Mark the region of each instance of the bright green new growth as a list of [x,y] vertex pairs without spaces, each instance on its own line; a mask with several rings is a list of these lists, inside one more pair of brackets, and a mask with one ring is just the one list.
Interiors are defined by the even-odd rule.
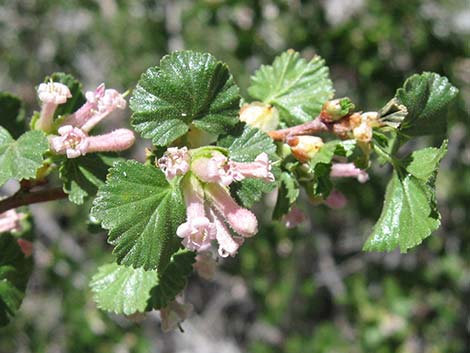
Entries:
[[217,135],[225,133],[238,122],[239,100],[239,89],[235,84],[227,66],[209,54],[186,51],[173,53],[164,57],[161,61],[159,67],[150,68],[142,75],[130,101],[130,107],[134,113],[132,117],[132,124],[136,131],[140,132],[144,138],[150,138],[156,146],[166,146],[187,133],[191,124],[202,130]]
[[180,240],[175,236],[177,227],[185,220],[185,208],[182,196],[178,185],[168,183],[162,171],[152,166],[146,166],[135,161],[129,160],[116,163],[110,170],[106,184],[101,187],[94,202],[91,214],[102,224],[103,228],[110,230],[108,241],[115,246],[113,253],[116,254],[119,263],[127,266],[142,267],[147,270],[154,269],[161,271],[166,267],[173,253],[179,248]]
[[274,106],[279,110],[281,119],[287,126],[291,126],[303,123],[311,120],[320,113],[322,107],[325,102],[333,97],[334,92],[331,81],[329,77],[329,70],[325,65],[324,60],[317,56],[310,61],[301,58],[298,53],[292,50],[288,50],[276,58],[271,66],[262,66],[252,77],[251,85],[248,89],[249,94],[254,98]]
[[42,166],[43,160],[43,154],[48,150],[49,146],[47,139],[44,133],[40,131],[30,131],[23,134],[15,141],[11,136],[7,130],[0,126],[0,186],[11,178],[17,180],[35,178],[37,169]]

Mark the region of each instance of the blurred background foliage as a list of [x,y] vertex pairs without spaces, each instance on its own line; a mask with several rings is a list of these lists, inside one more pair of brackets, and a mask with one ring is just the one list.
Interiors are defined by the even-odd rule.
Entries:
[[[249,84],[249,77],[260,64],[270,64],[276,55],[289,48],[297,49],[306,59],[318,54],[327,60],[338,96],[349,95],[361,110],[379,109],[411,73],[433,71],[447,76],[461,91],[449,117],[449,153],[443,162],[437,185],[443,227],[419,247],[407,254],[362,253],[361,247],[380,211],[389,171],[374,167],[370,183],[362,185],[347,180],[337,185],[349,198],[347,208],[330,211],[323,206],[313,208],[307,203],[299,206],[309,213],[310,220],[296,231],[287,231],[282,225],[269,222],[270,199],[257,209],[263,224],[262,231],[245,245],[235,259],[224,260],[214,281],[208,282],[193,276],[187,291],[187,299],[195,305],[195,315],[183,325],[186,333],[161,334],[157,314],[127,319],[97,311],[87,284],[97,267],[111,257],[104,233],[87,221],[88,208],[59,202],[31,207],[35,220],[35,270],[22,308],[13,323],[0,330],[0,352],[248,352],[259,353],[278,352],[295,353],[340,352],[417,353],[468,352],[470,321],[470,141],[468,133],[470,102],[470,7],[467,0],[325,0],[321,1],[271,0],[140,1],[132,0],[0,0],[0,90],[13,92],[25,99],[27,112],[37,108],[34,86],[54,70],[73,73],[89,90],[101,82],[124,91],[133,87],[146,67],[157,65],[161,57],[170,51],[184,48],[210,52],[228,64],[243,93]],[[114,124],[127,124],[130,111],[115,119]],[[133,157],[142,160],[145,154],[141,146],[136,148]]]

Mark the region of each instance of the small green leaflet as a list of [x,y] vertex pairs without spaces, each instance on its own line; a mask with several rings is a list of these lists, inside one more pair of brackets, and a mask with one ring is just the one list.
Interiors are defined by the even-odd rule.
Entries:
[[95,195],[99,187],[103,185],[109,168],[116,159],[100,154],[89,154],[91,155],[82,156],[77,158],[69,159],[64,158],[59,170],[60,177],[64,184],[63,186],[64,190],[69,196],[69,200],[76,204],[82,204],[87,197]]
[[148,301],[150,297],[150,291],[158,282],[158,278],[157,271],[153,270],[146,271],[142,268],[135,268],[129,267],[115,263],[111,263],[100,267],[97,274],[93,276],[90,285],[94,294],[94,299],[100,309],[120,314],[130,315],[139,312],[145,312]]
[[29,131],[20,136],[18,140],[14,140],[6,129],[0,126],[0,186],[11,178],[18,180],[27,179],[35,177],[37,169],[42,166],[43,160],[43,154],[48,150],[49,146],[47,139],[44,133],[40,131]]
[[97,274],[92,279],[90,285],[94,295],[94,299],[100,309],[120,314],[130,315],[139,312],[149,311],[153,309],[159,309],[164,307],[178,295],[185,287],[189,276],[193,270],[192,266],[195,260],[195,253],[187,250],[180,250],[172,256],[171,261],[161,275],[155,270],[149,270],[147,271],[142,268],[135,268],[129,267],[115,263],[105,265],[100,267]]
[[[219,145],[228,149],[230,159],[239,162],[252,162],[260,153],[265,152],[268,156],[270,161],[274,162],[278,160],[276,153],[276,147],[271,138],[265,133],[255,128],[252,128],[247,125],[239,124],[231,133],[230,135],[226,136],[219,140]],[[245,207],[250,207],[256,202],[260,200],[263,194],[271,191],[275,188],[276,183],[271,183],[258,179],[251,179],[250,178],[231,184],[231,190],[232,194],[236,199],[240,203]],[[276,178],[280,172],[279,167],[273,167],[272,172]]]
[[21,100],[17,97],[5,92],[0,92],[0,125],[7,129],[13,138],[17,138],[25,131],[24,112],[23,106]]
[[158,283],[151,291],[151,297],[148,304],[147,310],[156,309],[160,309],[166,307],[178,294],[182,292],[186,285],[188,278],[192,272],[196,254],[183,248],[173,255],[169,264],[160,277]]
[[173,253],[179,248],[180,240],[176,235],[176,228],[185,221],[185,208],[181,192],[177,186],[168,183],[162,171],[150,165],[144,165],[135,161],[118,161],[110,170],[106,184],[100,188],[91,211],[91,215],[102,224],[103,228],[110,230],[108,239],[109,243],[115,246],[113,253],[116,254],[119,263],[124,265],[162,271],[167,265]]
[[191,124],[202,130],[216,135],[225,133],[238,122],[239,102],[239,91],[226,65],[209,54],[189,51],[183,51],[173,53],[164,57],[160,62],[160,66],[150,68],[142,75],[130,101],[130,106],[133,112],[132,125],[145,138],[151,139],[156,146],[166,146],[178,138],[186,134]]
[[299,185],[295,177],[291,174],[287,172],[282,172],[280,179],[280,183],[278,195],[276,204],[273,213],[273,220],[281,220],[282,216],[286,214],[290,211],[291,207],[296,201],[300,194]]
[[416,74],[406,80],[403,87],[397,90],[396,97],[400,104],[404,105],[407,110],[407,114],[400,126],[399,131],[403,134],[409,136],[418,136],[431,134],[442,135],[446,132],[447,126],[447,109],[450,102],[456,97],[458,90],[450,84],[447,78],[434,73],[426,72],[420,75]]
[[248,93],[254,98],[274,106],[279,110],[281,120],[289,126],[300,124],[311,120],[320,113],[322,107],[325,102],[333,97],[334,92],[330,78],[328,68],[324,65],[324,60],[317,56],[310,61],[307,61],[300,57],[299,53],[292,50],[288,50],[276,58],[271,66],[267,66],[263,65],[252,77],[252,81],[251,85],[248,89]]
[[6,325],[19,308],[23,299],[27,283],[32,270],[32,257],[25,257],[17,243],[17,238],[7,234],[4,234],[0,236],[0,321],[0,326]]
[[437,173],[438,164],[445,154],[447,147],[446,140],[440,148],[427,148],[414,152],[403,161],[406,167],[394,172],[392,178],[387,187],[384,204],[381,215],[370,236],[364,246],[365,251],[391,251],[398,247],[402,253],[419,244],[440,226],[440,216],[436,206],[434,181]]

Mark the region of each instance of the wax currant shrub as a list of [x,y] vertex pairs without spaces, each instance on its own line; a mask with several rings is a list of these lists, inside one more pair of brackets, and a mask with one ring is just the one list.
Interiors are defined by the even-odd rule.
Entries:
[[[399,248],[403,253],[419,244],[439,226],[440,218],[436,203],[434,183],[440,161],[446,153],[445,129],[447,107],[458,92],[445,78],[433,73],[413,74],[384,107],[374,111],[360,112],[349,98],[334,98],[334,91],[325,62],[319,56],[307,61],[290,49],[276,58],[271,66],[263,66],[254,73],[247,98],[243,99],[227,66],[209,54],[189,51],[175,52],[164,57],[159,64],[143,73],[130,99],[131,125],[143,138],[151,140],[153,147],[145,151],[145,163],[120,158],[105,153],[125,150],[134,143],[134,132],[123,128],[103,135],[90,135],[91,129],[114,110],[126,107],[124,95],[103,85],[83,95],[80,84],[69,75],[54,74],[37,87],[42,111],[33,115],[29,131],[20,134],[22,123],[21,102],[9,94],[1,94],[2,119],[8,129],[0,128],[0,184],[12,179],[20,180],[20,191],[0,202],[0,226],[2,250],[0,300],[3,323],[19,308],[27,279],[16,282],[10,271],[23,271],[30,258],[30,244],[21,238],[20,214],[13,209],[27,204],[66,197],[77,205],[96,194],[90,218],[109,231],[108,240],[114,247],[115,262],[101,266],[90,282],[96,303],[103,310],[128,315],[160,309],[163,330],[172,330],[191,313],[192,306],[183,299],[187,279],[193,271],[209,280],[215,272],[215,256],[232,257],[258,232],[258,221],[251,208],[267,192],[276,192],[277,200],[272,215],[288,227],[294,227],[306,217],[296,204],[302,189],[312,204],[325,204],[333,209],[344,206],[347,198],[333,187],[337,178],[356,177],[359,187],[369,179],[367,170],[374,162],[394,168],[387,188],[381,216],[364,245],[365,251],[388,251]],[[402,148],[408,141],[424,134],[441,138],[441,145],[404,153]],[[49,190],[50,174],[59,171],[61,187]]]

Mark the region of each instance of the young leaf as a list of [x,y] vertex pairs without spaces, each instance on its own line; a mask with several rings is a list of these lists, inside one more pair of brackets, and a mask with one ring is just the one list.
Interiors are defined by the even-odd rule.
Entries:
[[157,271],[153,270],[146,271],[142,268],[134,268],[114,263],[101,266],[98,270],[98,273],[94,275],[91,281],[90,286],[94,294],[94,299],[97,305],[100,309],[120,314],[129,315],[139,312],[145,312],[148,301],[150,297],[150,291],[158,282],[158,278]]
[[456,88],[450,84],[447,78],[434,73],[426,72],[420,75],[416,74],[406,80],[403,87],[397,90],[396,97],[400,104],[404,105],[407,110],[407,114],[400,126],[399,129],[402,134],[410,136],[417,136],[433,134],[441,135],[445,133],[447,126],[447,108],[450,102],[454,99],[458,92]]
[[147,269],[155,269],[162,271],[168,263],[172,254],[178,249],[181,240],[176,237],[176,228],[185,221],[185,208],[180,190],[174,185],[169,184],[161,170],[149,165],[144,165],[134,161],[118,161],[110,170],[106,184],[101,187],[95,200],[91,213],[94,218],[101,222],[103,228],[110,230],[108,239],[109,243],[115,246],[114,251],[120,264]]
[[382,213],[369,238],[364,246],[364,250],[371,251],[390,251],[398,247],[404,252],[420,243],[440,226],[440,216],[436,206],[434,183],[439,163],[445,154],[447,147],[447,140],[440,148],[427,148],[414,152],[403,161],[406,167],[400,170],[400,175],[395,170],[387,188]]
[[164,308],[186,287],[187,279],[193,270],[193,264],[195,261],[195,253],[185,249],[179,251],[173,255],[171,260],[167,267],[160,276],[159,274],[158,283],[151,291],[151,297],[148,303],[147,310]]
[[59,169],[60,177],[63,182],[63,189],[69,196],[69,200],[76,204],[82,204],[87,197],[95,195],[99,187],[103,185],[109,168],[116,159],[100,154],[92,154],[70,159],[65,159]]
[[130,106],[133,112],[132,125],[145,138],[150,138],[156,146],[166,146],[187,132],[191,123],[200,129],[216,135],[224,133],[238,122],[239,102],[239,89],[235,84],[227,66],[209,54],[189,51],[182,51],[173,53],[164,57],[160,63],[160,67],[151,67],[142,75],[130,101]]
[[0,92],[0,113],[1,125],[8,130],[12,137],[16,139],[23,133],[25,132],[24,111],[23,106],[21,100],[17,97],[5,92]]
[[311,120],[320,113],[322,106],[325,102],[333,97],[334,92],[329,75],[328,69],[324,64],[324,60],[317,56],[310,61],[301,58],[298,53],[292,50],[288,50],[275,59],[272,66],[262,66],[252,77],[252,81],[251,85],[248,89],[249,94],[254,98],[275,106],[280,112],[280,118],[289,126],[300,124]]
[[35,177],[37,169],[42,166],[43,158],[43,154],[48,150],[49,146],[47,139],[44,133],[40,131],[29,131],[20,136],[16,142],[10,135],[7,130],[0,126],[0,185],[3,185],[8,179],[12,178],[18,180],[27,179]]
[[32,268],[32,257],[25,257],[17,243],[17,239],[10,235],[0,235],[0,299],[0,326],[6,325],[19,308],[23,299],[26,287]]
[[290,211],[291,207],[296,201],[299,196],[299,185],[297,181],[293,175],[287,172],[282,172],[280,179],[280,183],[278,195],[276,204],[273,213],[273,219],[278,220],[282,218],[282,216],[286,214]]

